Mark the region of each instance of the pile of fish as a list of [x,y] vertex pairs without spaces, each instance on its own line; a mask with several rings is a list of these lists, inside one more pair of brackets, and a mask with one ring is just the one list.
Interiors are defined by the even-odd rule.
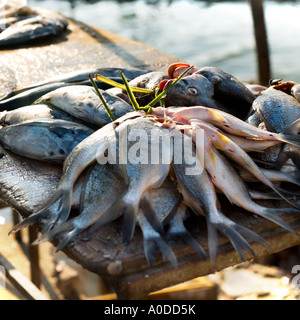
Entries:
[[[245,252],[255,255],[248,241],[252,241],[267,245],[263,238],[249,229],[231,220],[224,214],[221,196],[225,195],[232,204],[265,218],[293,233],[297,233],[281,216],[286,213],[300,213],[300,204],[298,199],[300,182],[300,137],[299,133],[300,103],[300,86],[293,82],[274,81],[268,88],[262,86],[243,83],[231,75],[215,67],[192,68],[177,84],[172,87],[159,104],[153,107],[151,113],[143,110],[133,110],[127,92],[117,86],[104,88],[102,82],[98,82],[99,90],[114,116],[114,121],[110,118],[95,89],[87,83],[87,74],[92,74],[97,80],[97,73],[103,74],[112,80],[121,83],[118,73],[123,71],[131,87],[145,90],[134,94],[140,106],[146,106],[158,93],[167,88],[191,66],[183,63],[170,65],[167,72],[148,71],[126,68],[110,68],[84,71],[48,81],[14,93],[0,102],[0,143],[7,149],[21,156],[59,164],[63,169],[60,181],[56,190],[40,209],[14,226],[11,232],[15,232],[31,224],[41,224],[41,236],[36,242],[56,240],[57,248],[61,249],[75,241],[78,235],[87,229],[90,233],[122,216],[122,239],[125,246],[131,242],[137,224],[142,229],[146,259],[152,267],[158,251],[175,267],[177,263],[171,244],[179,238],[195,250],[201,258],[206,259],[206,252],[186,228],[185,221],[191,215],[204,217],[207,223],[209,256],[213,264],[217,254],[218,232],[229,238],[241,259],[245,259]],[[258,204],[256,199],[274,199],[286,202],[286,207],[270,208]],[[260,191],[251,189],[252,181],[265,188]],[[80,213],[75,217],[70,217],[70,211],[76,207]]]
[[68,24],[67,20],[48,12],[31,8],[26,6],[24,8],[9,2],[4,5],[0,12],[0,48],[6,48],[11,46],[22,45],[34,41],[37,39],[43,39],[50,36],[54,36],[66,30]]

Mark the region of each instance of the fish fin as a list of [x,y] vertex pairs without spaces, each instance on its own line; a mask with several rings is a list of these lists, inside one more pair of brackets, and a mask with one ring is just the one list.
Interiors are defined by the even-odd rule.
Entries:
[[264,209],[259,211],[261,212],[256,212],[256,214],[265,218],[271,221],[294,234],[299,235],[295,229],[293,228],[278,215],[292,213],[299,213],[299,210],[297,210],[293,208],[275,208],[277,209],[271,208],[262,208]]
[[128,204],[127,202],[127,205],[124,209],[123,215],[122,234],[122,241],[125,246],[129,245],[132,239],[136,224],[137,216],[139,208],[138,203],[132,203]]
[[153,268],[154,260],[155,260],[155,256],[157,252],[157,246],[154,240],[153,242],[152,239],[145,239],[145,237],[143,243],[144,247],[144,251],[146,259],[150,267]]
[[279,132],[280,140],[283,142],[294,145],[298,147],[300,147],[300,135],[296,135],[280,133]]
[[[250,195],[252,199],[259,200],[265,199],[266,200],[281,200],[281,198],[277,193],[273,192],[261,192],[254,190],[249,190],[249,195]],[[294,199],[295,196],[294,195],[290,195],[289,197],[290,199]]]
[[[244,229],[235,223],[218,211],[218,215],[216,216],[208,215],[209,227],[208,229],[209,239],[209,248],[213,250],[212,252],[213,256],[211,257],[215,258],[216,250],[216,239],[215,241],[216,235],[216,230],[220,231],[224,235],[229,239],[232,245],[237,252],[241,259],[244,261],[246,260],[244,253],[244,251],[248,252],[255,257],[255,253],[250,245],[238,231],[238,229],[244,233],[246,233]],[[247,235],[251,235],[250,231]],[[253,234],[251,238],[254,238]]]
[[42,234],[39,238],[35,240],[33,244],[39,244],[46,241],[53,241],[57,239],[57,238],[61,238],[61,241],[56,246],[57,250],[61,250],[62,249],[68,244],[72,241],[73,241],[76,236],[77,235],[83,230],[78,228],[77,228],[72,219],[69,221],[53,229],[46,233],[42,233]]
[[168,230],[167,235],[167,239],[171,241],[178,238],[182,240],[185,244],[194,249],[201,259],[206,260],[207,258],[205,251],[195,238],[191,235],[185,227],[182,220],[175,217],[170,221],[170,227]]
[[[46,210],[40,213],[35,213],[24,219],[20,222],[15,225],[9,232],[9,235],[29,226],[37,223],[45,219],[46,222],[47,220],[47,224],[51,225],[52,227],[53,222],[55,222],[57,218],[56,215],[55,215],[53,219],[51,219],[50,218],[51,212],[48,212],[50,211],[46,209]],[[49,218],[51,221],[51,223],[49,222]]]
[[176,257],[173,251],[169,245],[162,239],[160,235],[157,234],[157,236],[149,238],[144,239],[144,250],[147,261],[151,268],[153,268],[154,261],[157,250],[158,248],[162,254],[164,260],[168,260],[175,269],[178,266]]
[[257,234],[251,230],[241,225],[237,224],[232,221],[232,222],[234,225],[236,230],[238,231],[244,236],[250,240],[254,242],[260,243],[261,244],[266,247],[270,248],[270,244],[262,237]]
[[143,212],[148,221],[151,225],[155,231],[156,231],[160,234],[163,234],[163,227],[161,222],[159,218],[157,213],[148,197],[144,196],[140,201],[139,206],[140,208]]
[[209,255],[212,267],[216,266],[215,265],[216,256],[217,252],[218,244],[218,236],[217,229],[207,218],[207,225],[208,237],[208,241]]
[[300,207],[296,204],[290,201],[283,193],[291,194],[294,195],[298,195],[298,193],[293,191],[291,192],[275,186],[274,184],[270,183],[269,187],[276,193],[286,202],[291,206],[295,208],[300,210]]
[[300,133],[300,119],[298,119],[293,122],[285,129],[283,133],[286,134],[292,135],[296,135]]
[[[63,188],[58,188],[50,198],[51,199],[47,200],[42,209],[41,209],[37,212],[26,218],[16,225],[10,230],[9,234],[16,232],[23,228],[41,221],[45,219],[45,223],[43,227],[44,230],[50,229],[55,225],[58,220],[61,213],[59,209],[61,209],[61,203],[58,210],[57,210],[54,215],[54,212],[49,210],[49,209],[55,202],[59,200],[61,201],[64,196],[64,194],[66,194],[71,191],[69,189],[68,191],[61,189]],[[48,218],[53,215],[53,219]],[[71,198],[72,200],[72,196],[68,196]],[[61,218],[60,221],[62,221]],[[71,209],[71,204],[70,207]]]

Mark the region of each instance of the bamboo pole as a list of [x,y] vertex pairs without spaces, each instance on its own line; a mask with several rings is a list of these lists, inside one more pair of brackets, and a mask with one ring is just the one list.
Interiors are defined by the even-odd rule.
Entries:
[[270,64],[269,51],[267,37],[267,33],[265,23],[264,15],[263,0],[250,0],[251,9],[253,21],[255,38],[256,44],[257,62],[258,66],[258,79],[260,84],[267,86],[271,77],[271,69]]

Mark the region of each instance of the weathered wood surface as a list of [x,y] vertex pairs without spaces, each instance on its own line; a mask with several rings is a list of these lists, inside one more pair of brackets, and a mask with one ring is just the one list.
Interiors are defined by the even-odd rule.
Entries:
[[[42,43],[15,49],[0,51],[0,93],[4,95],[12,89],[21,88],[63,73],[93,67],[131,67],[163,69],[178,59],[139,43],[127,40],[105,31],[90,27],[74,21],[70,21],[69,30],[61,36]],[[178,259],[178,269],[173,268],[158,255],[154,267],[150,269],[144,256],[142,236],[140,230],[136,228],[133,241],[129,246],[124,247],[121,241],[121,226],[122,220],[120,219],[96,232],[91,239],[85,238],[85,233],[64,250],[66,254],[87,269],[98,274],[109,281],[115,288],[119,298],[124,299],[134,299],[146,297],[148,293],[203,275],[237,264],[241,261],[226,238],[220,237],[218,256],[214,267],[207,261],[200,260],[193,250],[179,242],[174,246],[174,251]],[[14,155],[0,148],[0,195],[2,200],[15,209],[24,217],[38,210],[41,204],[54,192],[61,175],[61,167],[30,160]],[[272,223],[241,210],[230,208],[228,214],[232,219],[260,234],[270,243],[269,249],[257,244],[253,244],[257,257],[263,256],[295,245],[300,244],[300,237],[278,228]],[[207,251],[207,238],[205,220],[198,219],[186,221],[188,228],[195,237]],[[300,216],[290,216],[284,217],[300,233]]]

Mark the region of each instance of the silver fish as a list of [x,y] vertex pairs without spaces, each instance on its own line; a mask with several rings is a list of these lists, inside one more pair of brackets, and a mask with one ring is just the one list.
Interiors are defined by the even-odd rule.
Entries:
[[[59,242],[56,247],[59,251],[71,242],[75,240],[78,235],[95,223],[101,216],[105,212],[112,206],[114,202],[118,200],[119,194],[124,192],[126,188],[126,183],[123,179],[113,167],[107,163],[102,165],[98,164],[90,167],[84,175],[81,189],[79,211],[79,215],[62,224],[54,228],[47,233],[43,233],[42,236],[34,243],[37,244],[46,241],[52,241],[59,238]],[[75,201],[73,199],[73,207]]]
[[177,108],[155,108],[152,113],[158,116],[168,116],[176,121],[183,124],[189,123],[190,120],[197,119],[210,123],[227,133],[237,135],[243,137],[284,142],[298,146],[300,146],[300,137],[294,134],[281,134],[275,133],[261,129],[255,127],[226,112],[201,106],[193,106],[195,107]]
[[0,47],[5,47],[13,45],[18,45],[33,40],[55,35],[65,30],[68,24],[67,20],[61,18],[51,17],[45,17],[38,15],[24,20],[22,20],[17,22],[6,29],[0,34]]
[[251,157],[241,148],[235,142],[228,138],[219,131],[213,126],[206,123],[202,121],[196,120],[192,120],[192,128],[200,128],[204,130],[205,134],[209,139],[216,149],[220,150],[229,158],[236,162],[236,163],[250,172],[261,182],[269,187],[290,204],[293,205],[290,202],[281,191],[281,189],[277,187],[264,175],[263,171],[259,168]]
[[[100,127],[111,122],[111,120],[95,91],[95,89],[89,86],[78,85],[76,86],[68,86],[52,91],[41,97],[35,102],[36,104],[45,103],[45,104],[49,103],[79,119],[83,120],[86,122],[96,125]],[[128,104],[123,100],[103,90],[99,89],[116,119],[133,110],[132,106]]]
[[[157,188],[163,183],[169,172],[171,159],[171,154],[165,163],[161,162],[163,150],[160,147],[158,151],[159,161],[156,165],[150,158],[150,145],[152,149],[156,140],[152,138],[157,136],[159,142],[159,137],[168,134],[168,129],[166,129],[154,118],[139,118],[126,121],[122,127],[120,126],[119,132],[120,136],[119,141],[119,149],[121,154],[123,154],[122,148],[128,149],[128,156],[123,166],[119,161],[120,173],[123,169],[124,175],[128,177],[128,187],[125,193],[115,205],[108,210],[106,214],[102,216],[102,221],[97,222],[102,226],[107,223],[107,219],[111,219],[112,216],[119,216],[123,211],[123,244],[128,245],[132,238],[136,223],[140,201],[149,190]],[[157,214],[153,211],[143,211],[147,218],[158,231],[161,231],[161,225]],[[142,141],[137,146],[132,140],[136,133]],[[140,158],[135,158],[136,154],[129,152],[139,146]],[[130,138],[131,132],[134,135]]]
[[279,208],[274,209],[261,206],[253,202],[249,194],[247,186],[244,183],[241,178],[230,164],[227,159],[214,148],[208,138],[205,138],[205,166],[210,175],[212,181],[227,197],[230,201],[238,206],[263,217],[273,222],[291,232],[297,234],[297,232],[286,223],[279,215],[285,213],[299,212],[299,209],[291,208]]
[[176,259],[173,252],[169,246],[169,244],[173,245],[174,241],[180,239],[195,250],[202,259],[206,258],[205,252],[198,242],[192,236],[185,227],[183,222],[187,217],[186,210],[187,210],[186,206],[182,203],[182,197],[172,181],[168,177],[159,188],[150,190],[148,193],[149,198],[147,206],[151,206],[158,216],[163,226],[167,228],[167,232],[165,236],[154,229],[145,216],[142,211],[139,212],[138,219],[139,224],[143,232],[144,244],[144,249],[147,260],[150,266],[153,265],[156,252],[157,252],[158,247],[165,258],[165,259],[169,260],[173,266],[176,266]]
[[32,224],[48,216],[49,212],[51,212],[53,206],[58,204],[57,215],[57,223],[53,222],[52,227],[63,223],[67,221],[72,206],[73,190],[75,183],[82,172],[97,160],[97,155],[106,151],[110,142],[115,145],[116,137],[116,130],[123,125],[122,121],[132,118],[141,116],[143,114],[138,112],[133,112],[119,119],[118,122],[110,123],[93,133],[76,146],[66,159],[65,159],[63,167],[63,173],[56,190],[48,200],[44,202],[42,208],[37,212],[18,224],[18,229],[25,228],[28,224]]
[[63,120],[49,119],[39,119],[41,120],[26,121],[0,129],[0,141],[3,146],[17,154],[33,159],[41,160],[49,162],[55,162],[62,163],[68,155],[74,149],[76,145],[94,132],[93,130],[80,124]]
[[178,184],[178,187],[183,196],[184,203],[194,211],[197,215],[205,215],[207,221],[208,231],[208,237],[209,253],[212,264],[214,264],[217,248],[217,230],[218,230],[230,239],[232,244],[243,260],[244,258],[243,250],[249,251],[254,254],[253,250],[241,234],[244,234],[252,240],[262,242],[262,239],[251,231],[235,223],[223,215],[219,202],[217,198],[215,188],[210,177],[205,169],[203,169],[202,173],[195,175],[187,175],[185,171],[186,167],[185,163],[180,164],[173,164],[172,166],[175,173]]
[[[61,86],[81,84],[86,85],[90,82],[89,78],[90,74],[94,79],[95,74],[100,74],[117,82],[123,83],[120,74],[121,70],[126,77],[128,81],[129,81],[142,74],[149,71],[149,69],[143,69],[128,67],[129,68],[106,67],[102,68],[95,68],[79,70],[79,71],[70,72],[55,76],[31,85],[24,88],[18,89],[10,93],[0,100],[6,100],[11,97],[22,93],[30,90],[31,93],[44,91],[41,95],[54,90],[58,88],[60,83]],[[99,81],[94,80],[100,89],[106,90],[111,86]],[[39,97],[32,98],[32,102]],[[53,86],[51,91],[51,85]]]
[[300,118],[300,102],[298,101],[292,96],[280,90],[278,90],[273,87],[269,87],[268,89],[261,93],[261,95],[257,97],[253,103],[253,109],[257,112],[261,119],[265,123],[267,130],[279,133],[283,132],[296,120]]
[[[287,182],[300,186],[300,172],[297,170],[289,172],[284,172],[284,171],[268,169],[260,168],[262,172],[270,181],[275,182]],[[243,170],[239,169],[239,173],[244,181],[254,182],[258,180],[248,171]]]
[[4,127],[11,125],[18,124],[24,121],[42,119],[57,119],[70,121],[74,122],[78,122],[79,120],[75,118],[61,110],[49,105],[29,105],[31,106],[26,106],[18,108],[14,110],[8,111],[4,111],[0,112],[0,125]]

